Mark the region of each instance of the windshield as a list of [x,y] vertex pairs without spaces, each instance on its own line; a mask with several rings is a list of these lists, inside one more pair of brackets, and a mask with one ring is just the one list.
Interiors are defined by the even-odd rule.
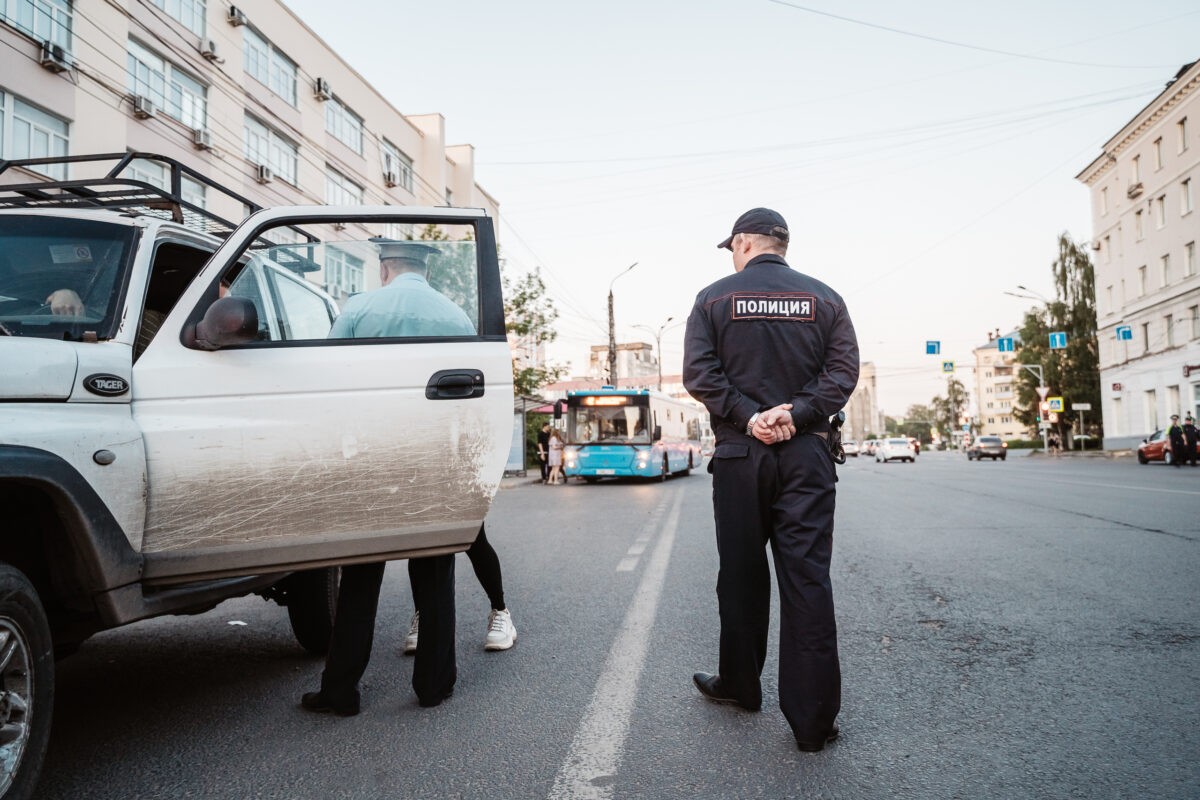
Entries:
[[116,308],[124,283],[136,230],[131,227],[98,221],[35,216],[0,215],[0,335],[27,336],[58,339],[79,340],[86,334],[95,334],[98,339],[111,338],[117,327],[119,314]]
[[568,414],[567,443],[580,444],[592,442],[607,443],[650,443],[651,438],[648,432],[648,407],[626,405],[622,406],[597,406],[572,408]]

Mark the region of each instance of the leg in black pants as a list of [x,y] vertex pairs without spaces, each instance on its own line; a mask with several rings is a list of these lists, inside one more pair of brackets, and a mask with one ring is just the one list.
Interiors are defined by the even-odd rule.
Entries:
[[408,567],[415,603],[421,615],[419,636],[413,674],[413,686],[421,706],[429,707],[438,705],[451,694],[456,680],[454,554],[422,558],[410,559]]
[[368,664],[372,647],[379,592],[385,567],[385,562],[351,565],[343,567],[334,625],[321,682],[321,696],[325,704],[339,710],[357,713],[359,702],[358,684]]
[[505,610],[505,603],[501,568],[497,554],[488,541],[486,535],[485,526],[481,526],[477,539],[466,552],[477,578],[488,597],[493,610]]

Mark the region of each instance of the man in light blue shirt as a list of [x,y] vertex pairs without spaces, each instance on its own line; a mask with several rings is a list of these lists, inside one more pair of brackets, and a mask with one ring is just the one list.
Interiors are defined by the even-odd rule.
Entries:
[[379,245],[381,288],[350,297],[332,327],[328,338],[367,338],[472,336],[477,333],[474,325],[461,308],[428,284],[426,259],[439,252],[437,248],[414,241],[373,240]]

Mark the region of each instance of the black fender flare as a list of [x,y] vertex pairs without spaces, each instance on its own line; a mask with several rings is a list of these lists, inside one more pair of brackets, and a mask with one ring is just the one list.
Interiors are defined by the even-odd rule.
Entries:
[[69,463],[56,454],[29,446],[0,444],[0,485],[32,487],[46,492],[62,525],[62,540],[47,543],[56,548],[56,555],[65,559],[50,565],[62,581],[81,593],[93,597],[99,593],[138,582],[142,576],[143,558],[131,546],[125,533],[107,506],[83,476]]

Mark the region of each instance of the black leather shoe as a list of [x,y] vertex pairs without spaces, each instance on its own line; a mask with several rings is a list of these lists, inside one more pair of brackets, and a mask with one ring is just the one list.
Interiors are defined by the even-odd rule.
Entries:
[[698,672],[693,674],[693,682],[702,695],[711,701],[718,703],[736,705],[748,711],[758,711],[760,706],[751,706],[744,704],[736,698],[726,692],[719,676],[703,672]]
[[344,717],[354,716],[360,713],[360,706],[358,698],[346,703],[335,704],[327,701],[321,691],[305,693],[301,699],[301,707],[305,710],[316,713],[332,713],[337,716]]
[[823,740],[815,741],[805,741],[797,739],[797,745],[799,750],[805,752],[819,752],[824,749],[825,745],[839,738],[840,732],[839,726],[835,722]]

